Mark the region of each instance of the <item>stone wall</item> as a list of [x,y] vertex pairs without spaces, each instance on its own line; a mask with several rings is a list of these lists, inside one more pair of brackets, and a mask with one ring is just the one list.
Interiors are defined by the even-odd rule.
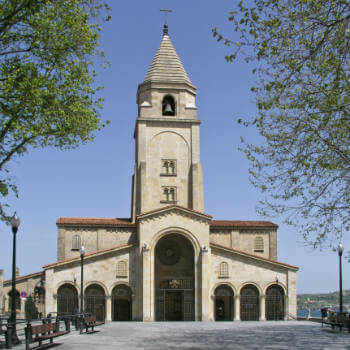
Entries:
[[[258,229],[211,229],[210,234],[210,242],[218,244],[233,249],[242,251],[262,257],[268,259],[277,260],[277,231],[266,230]],[[264,248],[262,252],[255,251],[254,241],[256,237],[263,237]]]
[[81,245],[84,245],[87,253],[103,250],[132,243],[136,241],[136,233],[134,228],[128,228],[118,227],[114,228],[84,227],[61,227],[58,228],[58,244],[57,259],[60,260],[75,258],[80,256],[79,250],[72,250],[72,244],[73,236],[78,235],[81,239]]
[[[89,286],[93,284],[98,284],[104,291],[106,299],[106,319],[111,321],[111,295],[114,287],[120,284],[129,285],[134,295],[136,287],[136,274],[138,273],[137,260],[135,256],[136,248],[132,246],[127,248],[116,249],[106,253],[93,255],[85,258],[84,263],[84,290]],[[46,305],[47,313],[57,313],[57,294],[59,287],[65,284],[69,284],[75,288],[80,296],[81,266],[81,261],[78,259],[71,262],[54,264],[46,266]],[[127,276],[118,276],[117,271],[118,261],[123,261],[127,262],[128,270]],[[136,314],[137,309],[133,304],[132,311]],[[136,319],[135,315],[132,319]]]

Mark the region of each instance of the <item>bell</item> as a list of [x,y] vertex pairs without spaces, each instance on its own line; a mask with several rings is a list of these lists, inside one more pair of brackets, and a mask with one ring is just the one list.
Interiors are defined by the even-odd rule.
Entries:
[[164,115],[173,115],[174,113],[174,112],[172,108],[170,103],[167,103],[164,109]]

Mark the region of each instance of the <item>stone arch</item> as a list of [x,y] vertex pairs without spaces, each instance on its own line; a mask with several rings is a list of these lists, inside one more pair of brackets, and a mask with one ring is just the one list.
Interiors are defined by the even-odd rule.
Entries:
[[260,295],[259,290],[255,284],[247,283],[240,289],[240,319],[243,321],[250,321],[259,320],[260,312]]
[[263,293],[265,296],[266,294],[266,292],[269,287],[273,285],[278,284],[283,290],[285,295],[287,295],[287,288],[284,283],[281,283],[280,280],[277,284],[276,281],[272,281],[268,283],[264,286]]
[[78,295],[78,291],[76,287],[71,283],[60,283],[60,284],[57,289],[57,313],[61,315],[63,314],[70,315],[76,314],[79,310]]
[[224,282],[219,282],[215,283],[211,289],[211,294],[210,294],[213,298],[215,295],[215,290],[219,287],[223,285],[225,285],[229,286],[232,290],[235,296],[236,295],[238,294],[237,290],[236,286],[234,286],[230,281],[226,281]]
[[154,289],[155,321],[190,321],[195,319],[195,279],[196,275],[195,270],[195,248],[191,239],[189,239],[188,235],[182,234],[173,230],[168,230],[162,235],[158,235],[157,239],[153,242],[152,250],[154,258]]
[[130,288],[131,292],[132,292],[132,296],[136,295],[135,294],[135,292],[131,285],[128,281],[116,281],[118,282],[114,282],[109,289],[109,295],[113,295],[112,294],[113,289],[119,286],[124,285]]
[[233,321],[234,313],[234,292],[230,285],[225,283],[220,283],[214,291],[214,317],[215,321]]
[[195,256],[199,255],[200,249],[200,244],[196,236],[194,235],[189,231],[179,227],[168,227],[165,229],[160,231],[154,235],[150,243],[150,248],[154,256],[154,250],[158,242],[167,235],[172,234],[178,234],[183,236],[189,240],[192,244],[194,250]]
[[252,281],[248,281],[243,283],[239,286],[238,291],[238,293],[241,294],[242,289],[247,285],[251,285],[255,286],[258,290],[259,292],[259,296],[263,295],[263,290],[261,286],[257,283]]
[[133,295],[131,287],[126,283],[121,283],[116,284],[111,291],[112,307],[112,321],[132,321],[132,297]]
[[107,294],[108,296],[108,290],[104,283],[103,282],[92,280],[94,281],[89,281],[85,283],[84,284],[83,289],[84,287],[84,292],[85,294],[85,290],[92,285],[96,285],[100,286],[103,290],[106,296]]
[[92,314],[96,316],[96,320],[100,321],[104,321],[106,316],[106,290],[101,283],[95,283],[91,282],[84,288],[84,311]]
[[162,131],[156,134],[152,137],[150,141],[150,145],[152,144],[157,136],[167,133],[176,135],[180,137],[184,142],[186,144],[188,152],[190,149],[190,147],[186,139],[179,133],[175,131],[169,130],[165,130],[167,131]]
[[174,97],[170,94],[165,94],[162,99],[162,115],[165,116],[175,116],[176,114],[176,101]]

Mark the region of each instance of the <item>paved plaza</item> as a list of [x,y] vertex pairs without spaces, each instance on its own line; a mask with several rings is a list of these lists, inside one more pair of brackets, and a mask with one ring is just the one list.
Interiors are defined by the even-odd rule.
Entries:
[[[306,350],[313,349],[317,350],[324,349],[350,349],[350,335],[347,331],[332,331],[330,327],[321,327],[321,324],[305,321],[272,322],[157,322],[112,322],[96,328],[98,331],[94,333],[81,335],[75,330],[69,334],[55,339],[57,346],[52,349],[61,350],[107,350],[116,349],[120,350],[143,349],[161,350],[166,349],[233,349],[237,350],[258,349],[301,349]],[[24,344],[14,347],[16,350],[24,349]]]

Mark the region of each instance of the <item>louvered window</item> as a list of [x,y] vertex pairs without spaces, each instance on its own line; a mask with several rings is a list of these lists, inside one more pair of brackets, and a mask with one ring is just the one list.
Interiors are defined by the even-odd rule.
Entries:
[[257,236],[256,238],[255,236],[254,245],[254,252],[264,252],[264,242],[263,237],[259,236]]
[[117,277],[127,277],[127,262],[125,261],[119,261],[117,265]]
[[221,262],[220,265],[219,273],[219,277],[224,278],[228,277],[229,276],[228,267],[228,263],[226,262]]
[[72,248],[70,249],[75,250],[79,250],[81,246],[81,237],[78,235],[74,235],[72,238]]

